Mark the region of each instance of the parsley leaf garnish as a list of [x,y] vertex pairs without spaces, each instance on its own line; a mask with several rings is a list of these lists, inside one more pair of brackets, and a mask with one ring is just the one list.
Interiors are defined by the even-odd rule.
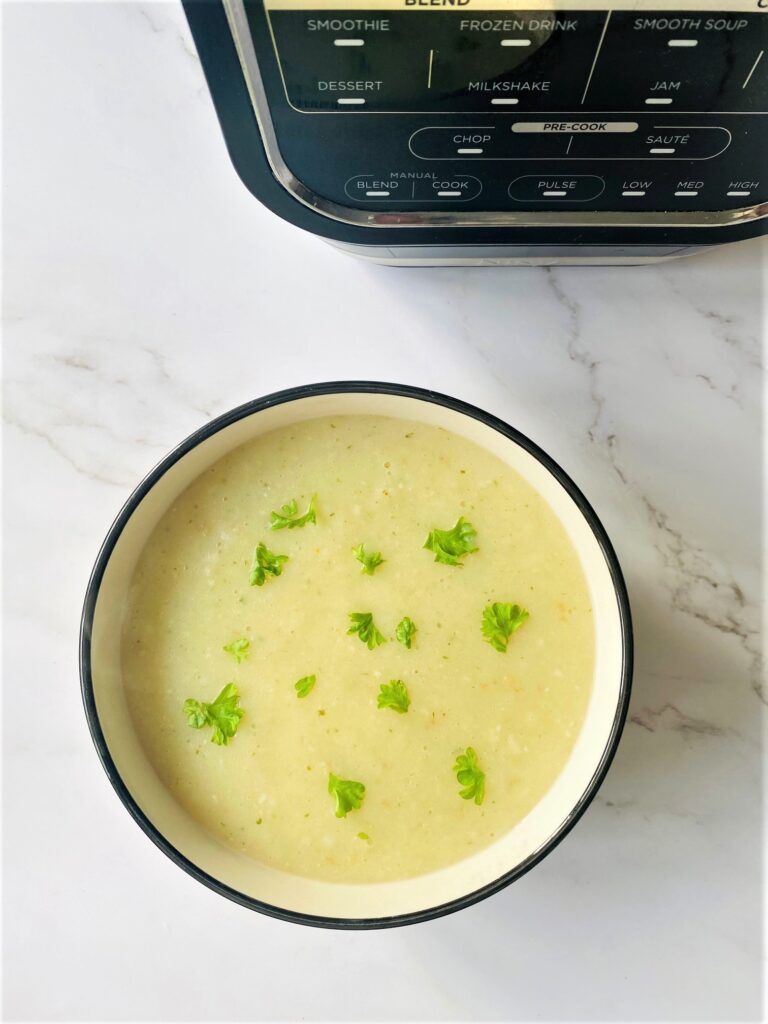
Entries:
[[360,832],[357,834],[357,838],[369,843],[371,842],[370,836],[364,832]]
[[315,674],[303,677],[294,684],[294,688],[298,698],[305,698],[313,689],[316,683],[316,676]]
[[281,507],[280,512],[270,512],[270,528],[274,530],[287,528],[291,529],[303,527],[308,523],[316,524],[316,498],[313,494],[306,512],[302,516],[297,516],[298,506],[296,500],[292,499]]
[[390,680],[390,682],[381,684],[377,700],[377,708],[390,708],[401,714],[407,713],[410,703],[410,699],[408,691],[404,683],[400,680]]
[[235,640],[228,644],[224,645],[222,649],[233,656],[239,665],[248,655],[250,645],[250,641],[246,638],[242,638]]
[[395,633],[396,639],[408,649],[411,648],[413,638],[416,632],[416,627],[414,623],[410,618],[406,616],[400,622],[396,628]]
[[256,547],[250,572],[249,582],[251,586],[262,586],[266,581],[268,574],[276,577],[282,575],[282,564],[288,560],[288,556],[272,553],[263,543],[259,543]]
[[376,568],[385,561],[379,552],[366,555],[364,548],[364,544],[360,544],[352,549],[355,557],[362,565],[362,573],[368,575],[372,576]]
[[516,604],[496,602],[486,607],[483,612],[482,621],[482,632],[486,639],[497,651],[506,652],[508,643],[512,634],[522,626],[529,617],[529,612]]
[[349,636],[356,633],[361,641],[367,645],[370,650],[386,642],[386,639],[374,625],[372,613],[361,613],[349,613],[349,617],[351,625],[347,632]]
[[477,535],[472,525],[460,517],[453,528],[449,530],[432,529],[423,547],[435,553],[435,562],[451,565],[461,566],[460,557],[478,550],[474,543]]
[[360,782],[349,780],[344,780],[329,772],[328,790],[335,798],[336,803],[335,812],[336,817],[345,817],[349,811],[360,807],[365,796],[365,786]]
[[476,805],[482,804],[485,792],[485,773],[480,769],[476,752],[472,747],[468,747],[464,754],[459,754],[453,768],[459,783],[463,787],[458,795],[467,800],[473,799]]
[[238,706],[239,700],[239,692],[235,683],[229,683],[221,691],[212,703],[201,702],[191,698],[187,699],[182,706],[187,717],[189,726],[198,730],[208,725],[212,727],[211,741],[218,745],[227,745],[229,741],[236,733],[240,720],[244,714],[244,710]]

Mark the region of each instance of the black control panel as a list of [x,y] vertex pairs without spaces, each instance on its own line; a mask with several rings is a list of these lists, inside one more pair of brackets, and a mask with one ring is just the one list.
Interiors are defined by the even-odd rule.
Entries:
[[343,208],[408,215],[408,211],[623,212],[629,218],[647,211],[704,213],[752,208],[768,200],[768,140],[765,120],[768,109],[768,8],[766,1],[713,4],[607,3],[540,4],[475,0],[453,3],[382,0],[363,4],[307,3],[300,0],[240,0],[281,161],[312,195]]

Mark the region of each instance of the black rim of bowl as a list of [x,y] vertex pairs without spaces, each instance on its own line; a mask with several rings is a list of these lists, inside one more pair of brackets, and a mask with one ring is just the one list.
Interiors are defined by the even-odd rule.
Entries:
[[[245,907],[285,921],[327,928],[362,929],[395,927],[434,919],[470,906],[494,894],[528,872],[560,843],[587,809],[603,781],[617,749],[627,713],[631,686],[633,654],[633,638],[628,596],[618,560],[600,520],[583,494],[556,462],[526,436],[489,413],[455,398],[409,385],[363,381],[318,383],[290,388],[245,403],[216,418],[192,433],[168,454],[147,474],[122,507],[102,544],[87,587],[80,630],[80,669],[82,697],[89,729],[99,757],[111,783],[129,813],[145,833],[176,865],[216,892]],[[619,612],[623,653],[619,697],[610,736],[588,786],[565,820],[539,849],[499,878],[463,896],[437,906],[398,915],[358,919],[312,915],[271,905],[232,889],[195,865],[169,842],[142,811],[124,783],[109,752],[97,713],[92,676],[91,639],[95,607],[104,572],[120,535],[139,504],[160,478],[190,451],[221,430],[242,419],[276,405],[316,396],[353,393],[385,394],[439,405],[480,421],[519,445],[536,459],[559,481],[585,517],[603,554],[611,576]]]

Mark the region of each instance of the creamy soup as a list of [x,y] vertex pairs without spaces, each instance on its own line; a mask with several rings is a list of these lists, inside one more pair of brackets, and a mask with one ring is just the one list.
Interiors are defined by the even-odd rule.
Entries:
[[580,730],[590,693],[594,656],[594,627],[588,589],[576,551],[551,508],[518,473],[481,448],[443,429],[394,418],[356,415],[317,419],[272,432],[240,446],[201,475],[164,514],[145,547],[132,580],[122,642],[124,676],[132,718],[143,747],[162,781],[188,813],[223,843],[277,869],[319,879],[362,883],[406,878],[448,865],[494,842],[532,810],[562,770]]

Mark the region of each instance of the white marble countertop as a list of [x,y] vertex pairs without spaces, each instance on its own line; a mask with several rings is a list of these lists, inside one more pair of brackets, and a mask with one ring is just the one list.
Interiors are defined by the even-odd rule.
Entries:
[[[278,220],[247,195],[229,163],[182,14],[177,5],[60,3],[5,6],[5,501],[5,1020],[395,1021],[759,1019],[761,1012],[761,689],[757,662],[759,585],[764,248],[755,242],[679,262],[638,269],[395,270],[358,263]],[[531,873],[493,899],[452,917],[408,929],[360,934],[326,932],[279,923],[230,904],[187,877],[158,852],[124,812],[98,763],[81,712],[77,673],[77,631],[83,592],[100,540],[131,488],[168,448],[209,418],[249,398],[300,382],[344,377],[405,381],[455,394],[508,420],[543,445],[584,488],[615,542],[630,587],[638,642],[632,714],[615,764],[596,801],[567,841]]]

